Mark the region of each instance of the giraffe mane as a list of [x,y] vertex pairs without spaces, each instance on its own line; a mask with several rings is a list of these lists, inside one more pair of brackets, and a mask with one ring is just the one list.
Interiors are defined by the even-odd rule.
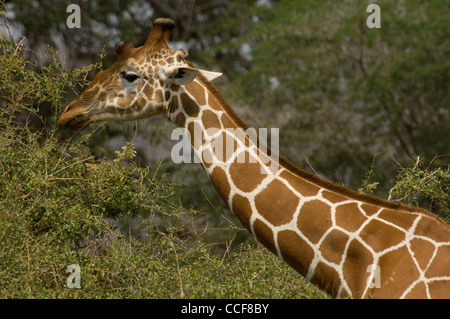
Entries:
[[[303,169],[294,164],[286,158],[280,155],[279,158],[279,164],[292,173],[313,183],[330,191],[338,193],[344,196],[370,204],[394,210],[423,213],[441,222],[446,223],[440,217],[422,208],[401,203],[389,201],[369,194],[360,193],[349,188],[326,180],[317,175]],[[206,79],[203,75],[199,74],[197,77],[207,89],[209,91],[214,95],[218,102],[223,108],[227,114],[237,126],[245,130],[249,128],[249,126],[234,110],[228,103],[223,96],[211,82]],[[271,148],[267,146],[268,156],[272,152]],[[193,64],[187,61],[188,65],[195,68]]]

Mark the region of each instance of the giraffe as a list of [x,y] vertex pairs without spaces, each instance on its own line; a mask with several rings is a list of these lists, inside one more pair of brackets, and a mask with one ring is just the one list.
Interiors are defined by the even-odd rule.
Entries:
[[274,167],[274,160],[269,154],[271,150],[262,151],[258,141],[250,138],[242,132],[248,128],[211,83],[220,73],[199,70],[187,61],[188,53],[184,50],[173,51],[169,45],[170,35],[175,25],[171,19],[160,18],[155,20],[145,44],[136,48],[129,42],[121,41],[115,47],[117,60],[110,68],[99,72],[82,94],[67,106],[57,123],[59,129],[71,128],[77,130],[85,129],[89,123],[112,120],[135,120],[159,114],[185,130],[194,151],[219,194],[248,231],[263,245],[307,279],[337,298],[450,298],[450,227],[442,220],[426,210],[380,199],[369,195],[365,195],[327,181],[296,166],[281,156]]

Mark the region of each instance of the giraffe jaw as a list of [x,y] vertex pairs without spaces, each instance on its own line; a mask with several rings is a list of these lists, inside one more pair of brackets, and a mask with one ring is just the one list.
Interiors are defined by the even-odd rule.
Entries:
[[58,129],[63,130],[69,128],[78,131],[82,131],[91,123],[110,121],[126,121],[137,120],[147,118],[161,113],[161,108],[154,108],[154,111],[150,112],[142,112],[122,117],[117,115],[119,112],[105,112],[96,105],[92,105],[89,107],[79,107],[75,104],[76,100],[71,103],[61,115],[57,124]]

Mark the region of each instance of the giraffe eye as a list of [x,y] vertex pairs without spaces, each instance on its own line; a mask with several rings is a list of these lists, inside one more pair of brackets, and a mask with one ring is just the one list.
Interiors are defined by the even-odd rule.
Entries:
[[134,82],[138,77],[139,79],[139,75],[138,75],[134,73],[127,73],[123,71],[121,74],[124,79],[131,83],[132,82]]

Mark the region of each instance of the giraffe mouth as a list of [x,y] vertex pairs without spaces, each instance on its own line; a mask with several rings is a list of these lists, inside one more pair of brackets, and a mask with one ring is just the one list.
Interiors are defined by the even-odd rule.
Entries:
[[84,111],[79,108],[76,108],[72,103],[67,106],[66,110],[62,113],[57,123],[58,129],[63,130],[69,128],[78,131],[84,130],[92,121],[88,117]]
[[72,129],[76,131],[81,131],[85,129],[91,122],[90,120],[81,118],[74,117],[73,119],[66,121],[60,119],[57,124],[58,128],[58,129],[63,130],[68,128]]

